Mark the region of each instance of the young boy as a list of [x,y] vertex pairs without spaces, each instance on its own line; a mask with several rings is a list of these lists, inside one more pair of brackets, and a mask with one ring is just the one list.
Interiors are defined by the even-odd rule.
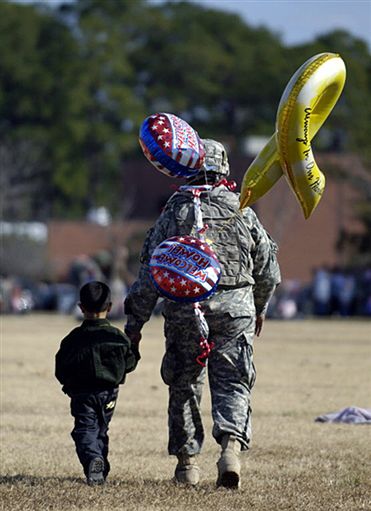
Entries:
[[82,465],[89,485],[103,484],[110,470],[108,459],[108,427],[113,414],[118,394],[118,385],[124,383],[126,374],[134,370],[140,357],[138,351],[131,347],[129,338],[122,332],[110,324],[106,317],[111,308],[111,295],[109,287],[101,282],[93,281],[84,285],[80,291],[80,307],[84,316],[82,324],[70,332],[62,341],[56,357],[55,376],[63,386],[62,390],[71,398],[71,413],[75,421],[71,435],[75,443],[78,457]]

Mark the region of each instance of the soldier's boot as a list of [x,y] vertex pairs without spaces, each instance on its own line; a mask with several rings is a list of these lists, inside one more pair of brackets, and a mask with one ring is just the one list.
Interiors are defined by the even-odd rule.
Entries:
[[182,484],[194,486],[198,484],[200,471],[198,466],[196,462],[195,456],[191,456],[187,454],[177,454],[178,462],[175,471],[175,481]]
[[237,438],[231,435],[224,435],[221,442],[222,452],[221,450],[221,455],[217,463],[218,473],[217,486],[220,487],[231,488],[236,489],[240,487],[240,475],[241,467],[239,455],[241,450],[241,445]]

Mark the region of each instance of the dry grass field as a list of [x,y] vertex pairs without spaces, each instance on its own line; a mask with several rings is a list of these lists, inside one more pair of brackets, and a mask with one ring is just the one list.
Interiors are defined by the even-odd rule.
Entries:
[[162,319],[156,318],[145,328],[140,365],[121,388],[119,402],[110,427],[111,462],[112,468],[109,480],[104,487],[89,487],[85,484],[70,435],[72,420],[69,413],[69,402],[54,377],[54,355],[63,336],[77,324],[72,317],[40,314],[21,317],[1,317],[2,374],[1,403],[1,509],[8,511],[79,510],[84,511],[145,510],[185,510],[322,511],[350,511],[371,510],[371,426],[314,423],[316,416],[350,406],[371,407],[371,322],[345,320],[317,321],[267,322],[262,337],[255,343],[255,358],[258,374],[253,396],[253,444],[250,453],[243,457],[243,478],[240,492],[215,488],[218,449],[211,437],[210,404],[209,393],[206,386],[203,403],[204,419],[207,438],[199,460],[203,478],[198,488],[180,487],[171,482],[176,459],[167,456],[167,389],[160,379],[159,368],[163,350]]

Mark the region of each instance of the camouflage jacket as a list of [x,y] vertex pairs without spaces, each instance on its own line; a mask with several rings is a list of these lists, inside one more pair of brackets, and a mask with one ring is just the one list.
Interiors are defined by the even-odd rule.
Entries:
[[[236,287],[220,286],[214,295],[202,303],[203,310],[207,313],[228,312],[234,317],[241,316],[252,316],[256,314],[263,314],[266,310],[269,300],[280,281],[280,272],[276,256],[277,252],[277,246],[264,228],[251,208],[246,208],[238,214],[239,195],[230,191],[224,186],[219,186],[201,194],[201,208],[203,213],[210,211],[211,198],[217,197],[219,205],[225,203],[225,212],[234,209],[236,215],[240,215],[246,227],[246,235],[250,238],[249,246],[240,246],[240,249],[250,252],[246,256],[247,265],[250,276],[242,286],[238,285]],[[152,282],[149,270],[149,263],[152,253],[159,243],[170,237],[188,234],[194,234],[192,227],[195,219],[193,197],[190,192],[179,191],[175,193],[168,201],[162,213],[155,224],[148,232],[143,247],[141,257],[141,267],[138,278],[131,288],[125,301],[125,311],[127,315],[127,326],[134,330],[140,330],[145,322],[148,321],[159,297],[158,292]],[[178,316],[193,310],[192,304],[179,304],[166,299],[164,306],[165,316],[169,317],[174,314]],[[208,241],[208,230],[205,235]],[[231,239],[231,245],[236,242]],[[211,235],[213,230],[211,225]]]

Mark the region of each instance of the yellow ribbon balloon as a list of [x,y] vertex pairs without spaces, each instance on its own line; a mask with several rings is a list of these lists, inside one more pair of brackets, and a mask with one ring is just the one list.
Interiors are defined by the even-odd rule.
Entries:
[[321,198],[325,185],[325,177],[316,164],[311,146],[311,141],[314,137],[334,107],[343,89],[346,75],[345,65],[339,55],[331,53],[323,53],[315,56],[304,63],[291,78],[282,95],[278,108],[276,122],[276,132],[254,160],[247,170],[243,179],[240,200],[241,209],[254,203],[270,189],[284,173],[303,210],[305,218],[309,218]]

